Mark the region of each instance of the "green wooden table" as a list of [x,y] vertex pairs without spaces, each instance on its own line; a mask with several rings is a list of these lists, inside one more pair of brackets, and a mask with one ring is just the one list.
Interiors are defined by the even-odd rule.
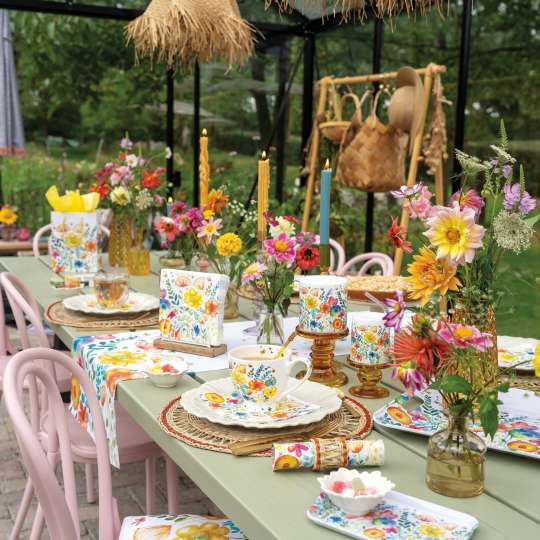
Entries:
[[[310,523],[305,515],[307,507],[313,502],[318,492],[317,473],[296,471],[273,473],[268,459],[251,457],[239,458],[191,447],[169,436],[162,431],[156,419],[163,407],[178,394],[205,381],[227,376],[225,371],[200,373],[195,378],[185,377],[176,389],[157,389],[145,380],[125,381],[119,384],[118,399],[141,426],[226,514],[236,521],[251,540],[279,539],[312,540],[344,537]],[[441,496],[430,491],[424,482],[425,468],[426,438],[391,430],[377,428],[369,438],[383,438],[386,448],[386,464],[380,469],[396,483],[398,490],[475,516],[481,522],[474,538],[480,540],[514,539],[520,540],[540,538],[540,462],[488,451],[486,493],[473,499],[454,499]],[[56,298],[49,282],[51,274],[46,257],[40,259],[5,257],[0,259],[0,268],[17,274],[27,283],[41,308],[45,309]],[[158,290],[157,260],[153,257],[153,274],[142,278],[132,278],[129,285],[137,291],[156,294]],[[87,330],[53,325],[53,329],[69,348],[75,337],[86,334]],[[385,374],[384,382],[393,397],[399,393],[399,386]],[[382,406],[386,400],[361,400],[372,412]],[[241,312],[249,317],[249,303],[241,303]],[[355,374],[346,367],[351,382],[355,381]]]

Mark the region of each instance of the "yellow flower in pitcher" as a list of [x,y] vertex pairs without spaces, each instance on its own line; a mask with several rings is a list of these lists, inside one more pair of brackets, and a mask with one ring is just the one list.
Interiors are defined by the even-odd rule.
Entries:
[[11,207],[6,205],[1,208],[0,213],[0,223],[2,223],[7,225],[11,225],[15,223],[18,217],[16,213]]
[[81,245],[82,239],[82,235],[74,232],[70,232],[65,235],[64,239],[64,243],[66,247],[71,248],[77,248]]
[[218,523],[205,522],[200,525],[191,525],[177,530],[173,540],[229,540],[230,532],[229,528],[222,526]]
[[427,537],[432,538],[442,538],[444,535],[444,530],[440,526],[432,524],[422,524],[419,528],[419,532]]
[[238,254],[242,248],[242,240],[237,234],[233,233],[226,233],[219,237],[216,242],[216,247],[218,252],[220,256],[227,257],[233,256]]
[[197,290],[193,288],[189,288],[184,294],[184,299],[189,306],[197,310],[200,306],[202,301],[202,296]]

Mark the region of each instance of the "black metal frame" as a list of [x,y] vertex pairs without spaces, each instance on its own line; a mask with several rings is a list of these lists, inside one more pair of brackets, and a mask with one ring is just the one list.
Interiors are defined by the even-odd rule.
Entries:
[[[291,25],[249,21],[264,38],[258,42],[258,47],[263,48],[282,44],[284,39],[301,36],[304,40],[304,67],[302,127],[302,141],[304,148],[310,136],[313,119],[313,96],[315,49],[315,35],[329,30],[343,23],[339,16],[327,16],[323,19],[311,20],[302,15],[299,11],[293,9],[292,16],[298,24]],[[0,8],[24,11],[125,21],[131,20],[142,14],[143,10],[94,5],[79,4],[69,0],[63,2],[47,0],[0,0]],[[465,113],[469,67],[472,0],[464,0],[461,27],[460,66],[456,112],[456,123],[454,148],[463,149],[465,128]],[[194,95],[193,145],[195,154],[194,165],[194,200],[198,201],[198,155],[200,124],[200,70],[198,64],[195,68]],[[173,151],[174,141],[174,74],[170,69],[167,73],[166,143]],[[375,18],[373,54],[373,73],[380,72],[380,63],[383,21]],[[373,220],[374,200],[372,194],[368,194],[366,213],[366,230],[365,251],[371,251],[373,242]],[[171,158],[167,164],[167,176],[169,181],[174,181],[178,186],[180,175],[174,172],[174,163]],[[461,187],[458,175],[452,183],[453,192]],[[454,172],[459,175],[459,164],[455,161]],[[283,186],[276,188],[277,194],[283,194]]]

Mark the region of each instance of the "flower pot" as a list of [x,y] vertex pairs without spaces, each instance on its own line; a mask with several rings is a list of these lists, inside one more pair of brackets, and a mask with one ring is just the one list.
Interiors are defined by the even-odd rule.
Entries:
[[480,495],[484,489],[484,469],[485,455],[487,448],[485,442],[477,435],[469,429],[469,417],[448,415],[448,426],[432,435],[428,441],[426,480],[428,487],[435,492],[448,496],[464,498]]

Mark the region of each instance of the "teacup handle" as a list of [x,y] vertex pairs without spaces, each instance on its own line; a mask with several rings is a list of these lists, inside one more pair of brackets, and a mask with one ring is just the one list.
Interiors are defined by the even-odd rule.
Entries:
[[293,366],[297,363],[303,363],[306,367],[306,372],[303,378],[296,384],[291,388],[279,395],[278,400],[282,399],[297,390],[310,376],[312,372],[312,365],[310,359],[293,354],[290,359],[286,364],[287,372],[289,376]]

